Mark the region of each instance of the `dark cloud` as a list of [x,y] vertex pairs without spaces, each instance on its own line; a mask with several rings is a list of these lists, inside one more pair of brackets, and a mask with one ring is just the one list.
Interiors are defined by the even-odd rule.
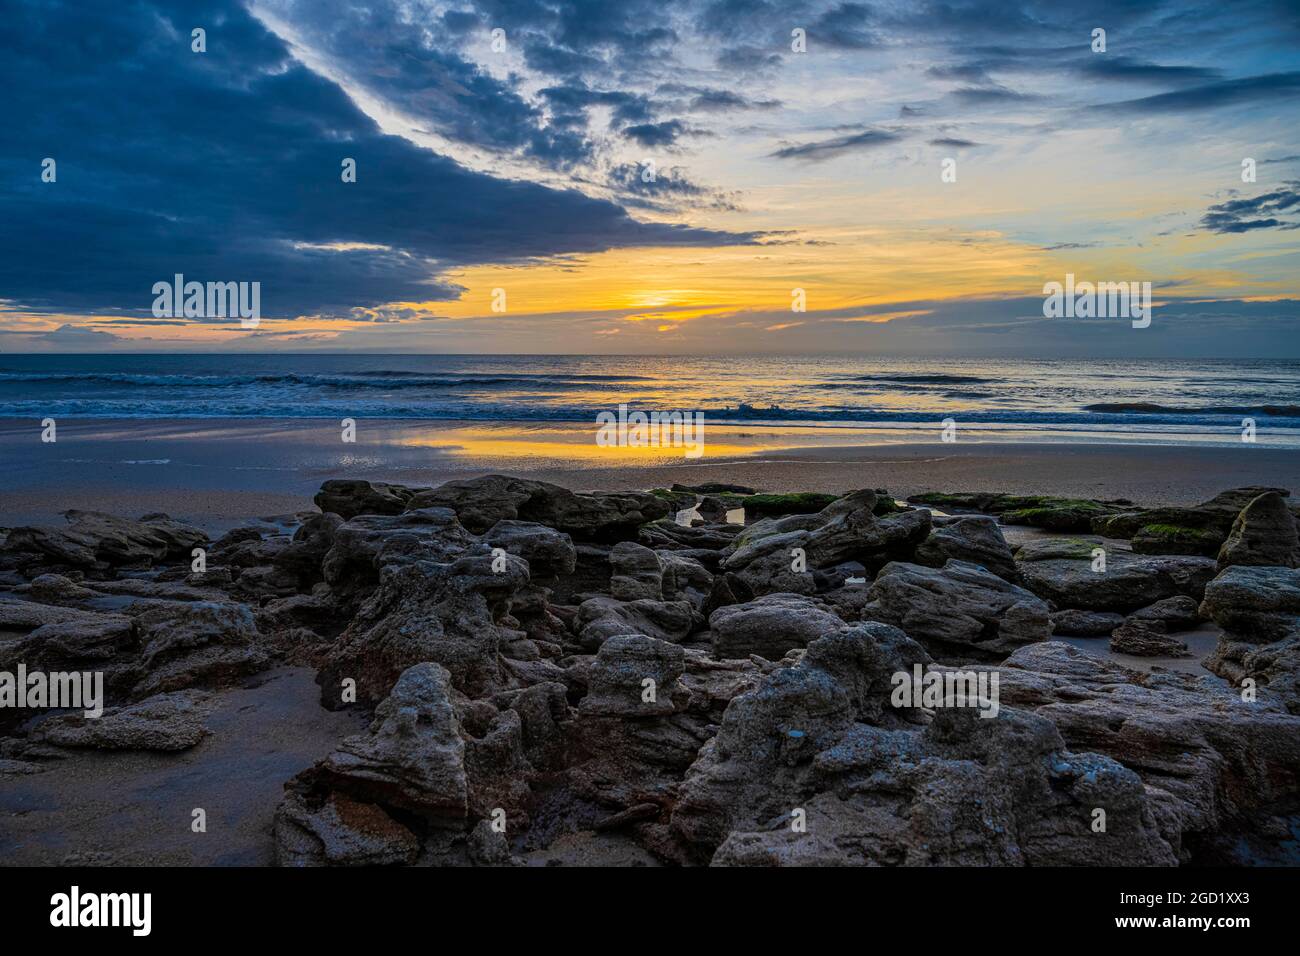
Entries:
[[768,155],[782,159],[795,159],[807,161],[824,161],[848,153],[882,146],[899,141],[903,138],[900,134],[888,130],[868,129],[860,132],[809,143],[782,146]]
[[977,147],[983,144],[961,138],[943,137],[930,140],[929,144],[933,146],[955,148],[968,148]]
[[1300,96],[1300,72],[1287,72],[1253,76],[1224,81],[1100,106],[1096,109],[1111,112],[1153,114],[1186,112],[1231,106],[1262,104]]
[[1155,83],[1205,83],[1219,79],[1222,75],[1220,70],[1214,68],[1185,66],[1168,66],[1151,63],[1128,57],[1108,53],[1103,55],[1091,55],[1079,61],[1075,69],[1081,74],[1092,79]]
[[672,146],[684,136],[693,136],[706,135],[706,131],[691,127],[679,120],[674,119],[656,123],[646,123],[625,127],[622,132],[625,137],[644,147],[651,148]]
[[[109,4],[70,8],[19,1],[8,6],[0,53],[12,77],[0,110],[0,288],[15,307],[36,310],[149,312],[152,284],[178,273],[197,281],[260,281],[264,316],[337,313],[394,300],[453,299],[460,290],[436,279],[437,272],[456,266],[659,244],[708,245],[750,240],[751,236],[636,221],[614,203],[525,181],[497,179],[379,130],[339,87],[291,60],[284,43],[232,0],[202,0],[187,5]],[[190,25],[207,24],[207,53],[190,53]],[[40,159],[48,155],[58,161],[57,182],[40,182]],[[347,156],[357,161],[357,183],[341,182],[341,161]]]
[[614,167],[609,173],[608,183],[623,204],[664,211],[675,211],[691,208],[705,208],[717,210],[736,211],[740,209],[738,194],[708,187],[692,181],[686,170],[680,167],[670,167],[657,170],[652,179],[639,164],[630,163]]
[[1244,233],[1257,230],[1274,228],[1290,230],[1300,228],[1300,222],[1276,218],[1280,215],[1294,215],[1300,213],[1300,181],[1286,183],[1286,187],[1271,191],[1252,198],[1231,200],[1210,206],[1200,222],[1200,229],[1222,234]]

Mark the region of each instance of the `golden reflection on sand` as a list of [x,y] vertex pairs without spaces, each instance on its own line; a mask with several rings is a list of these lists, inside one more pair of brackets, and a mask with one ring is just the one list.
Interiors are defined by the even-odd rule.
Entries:
[[[506,458],[551,458],[591,464],[647,463],[686,459],[686,448],[657,446],[637,447],[622,446],[604,447],[596,444],[596,426],[579,423],[513,424],[504,425],[475,425],[437,429],[428,433],[402,435],[399,440],[404,446],[429,448],[455,457]],[[702,454],[693,460],[741,457],[803,445],[825,443],[829,429],[789,427],[736,427],[705,426]],[[857,429],[842,429],[845,434],[833,436],[848,444],[851,432],[861,439]]]

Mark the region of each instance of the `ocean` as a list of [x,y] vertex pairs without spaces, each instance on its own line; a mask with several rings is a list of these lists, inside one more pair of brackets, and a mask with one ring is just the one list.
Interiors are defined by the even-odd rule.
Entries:
[[624,405],[643,410],[702,412],[709,424],[861,428],[900,436],[939,427],[948,417],[975,439],[1130,440],[1197,444],[1242,441],[1243,420],[1252,419],[1261,442],[1300,448],[1300,361],[1061,360],[913,359],[861,356],[595,356],[311,354],[0,355],[0,418],[216,419],[354,418],[431,420],[592,422],[597,414]]

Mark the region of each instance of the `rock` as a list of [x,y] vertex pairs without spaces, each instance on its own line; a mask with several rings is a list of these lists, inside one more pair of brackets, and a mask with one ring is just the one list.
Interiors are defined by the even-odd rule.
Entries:
[[322,512],[337,514],[347,521],[361,515],[397,515],[402,513],[413,496],[420,490],[400,485],[349,479],[336,479],[325,481],[313,500]]
[[492,548],[501,548],[508,553],[522,558],[528,563],[531,579],[537,581],[571,574],[575,571],[577,558],[573,542],[569,535],[533,522],[503,520],[496,523],[482,535],[482,542]]
[[270,656],[264,647],[252,613],[246,606],[234,603],[195,602],[154,607],[137,617],[137,628],[143,649],[136,664],[138,676],[131,695],[138,699],[197,686],[218,687],[237,682],[269,666]]
[[748,603],[722,607],[712,613],[709,620],[712,636],[713,656],[718,659],[744,659],[753,654],[775,661],[781,659],[790,649],[807,647],[810,642],[842,627],[843,623],[837,616],[806,597],[776,592]]
[[118,566],[148,566],[163,560],[190,560],[191,549],[207,544],[206,533],[176,521],[163,514],[147,515],[136,521],[93,511],[69,510],[63,513],[69,525],[65,528],[18,527],[10,531],[4,545],[6,551],[37,553],[53,563],[99,571]]
[[1109,636],[1114,629],[1124,623],[1125,619],[1124,615],[1112,612],[1089,611],[1070,608],[1051,613],[1054,635],[1068,635],[1090,637]]
[[333,547],[336,533],[346,520],[336,513],[328,512],[324,514],[308,516],[296,530],[289,545],[280,550],[273,560],[274,564],[283,571],[297,576],[299,588],[306,588],[323,578],[322,566],[328,553]]
[[1225,630],[1262,643],[1284,637],[1295,628],[1300,612],[1300,570],[1269,567],[1229,566],[1205,586],[1200,613],[1208,617]]
[[1207,839],[1229,839],[1261,813],[1294,800],[1300,783],[1300,717],[1288,715],[1279,700],[1264,688],[1255,702],[1246,703],[1237,689],[1223,686],[1217,679],[1163,670],[1139,672],[1056,641],[1022,648],[1000,666],[1002,707],[1029,708],[1053,721],[1069,747],[1103,753],[1139,773],[1156,808],[1164,837],[1186,861],[1194,848]]
[[620,542],[611,549],[609,559],[612,569],[609,585],[610,595],[618,600],[627,601],[643,599],[655,600],[690,601],[694,607],[701,607],[712,589],[713,577],[697,560],[681,553],[655,551],[632,542]]
[[620,542],[611,549],[609,559],[612,569],[609,588],[612,597],[621,601],[629,601],[641,599],[663,600],[663,582],[664,570],[655,551],[632,542]]
[[464,764],[465,747],[452,701],[451,674],[440,665],[426,661],[404,671],[393,686],[392,693],[378,706],[368,731],[345,739],[334,752],[287,786],[304,793],[337,792],[358,801],[414,815],[433,827],[461,827],[467,813],[468,785]]
[[[899,630],[882,624],[859,624],[813,642],[794,666],[777,669],[756,689],[730,701],[717,734],[689,770],[671,818],[671,831],[695,858],[718,865],[991,865],[1171,864],[1176,857],[1161,835],[1138,776],[1107,756],[1070,752],[1048,718],[1002,708],[996,719],[980,719],[974,709],[941,706],[927,727],[919,710],[891,706],[892,676],[929,663],[924,651]],[[1091,831],[1091,809],[1108,807],[1109,830],[1102,836]]]
[[78,669],[83,665],[105,662],[130,649],[135,643],[135,622],[125,615],[87,611],[23,601],[0,599],[0,669],[12,671],[19,661],[25,662],[29,667],[47,670]]
[[567,784],[584,799],[621,810],[653,802],[658,808],[670,802],[682,775],[714,729],[707,712],[710,701],[702,699],[698,707],[692,707],[694,696],[682,681],[686,654],[681,647],[641,635],[616,636],[605,642],[582,676],[588,691],[579,703],[577,723],[569,736]]
[[209,711],[208,695],[191,690],[156,695],[139,702],[119,707],[106,708],[99,718],[89,718],[79,714],[53,716],[41,722],[32,734],[32,739],[39,743],[68,748],[91,748],[105,750],[144,750],[170,752],[188,749],[198,744],[207,734],[205,720]]
[[1126,501],[1103,501],[1045,496],[1029,496],[982,492],[967,493],[927,493],[910,496],[908,502],[934,506],[948,512],[973,511],[1002,516],[1003,523],[1011,525],[1027,525],[1065,533],[1089,532],[1094,518],[1115,514],[1123,505],[1132,504]]
[[1218,553],[1217,564],[1219,570],[1232,565],[1273,566],[1294,568],[1300,565],[1300,537],[1297,533],[1297,523],[1282,494],[1271,490],[1255,498],[1239,513]]
[[1141,619],[1134,616],[1115,629],[1111,636],[1109,646],[1112,651],[1141,657],[1189,657],[1186,643],[1168,635],[1166,624],[1162,620]]
[[602,644],[588,673],[588,692],[579,705],[579,714],[584,715],[644,717],[669,715],[685,707],[689,692],[681,682],[684,671],[685,653],[680,646],[641,635],[624,635],[611,638]]
[[1154,554],[1193,554],[1215,557],[1226,539],[1239,513],[1256,498],[1265,493],[1274,492],[1284,497],[1290,493],[1286,490],[1252,486],[1225,491],[1206,502],[1190,507],[1171,507],[1128,511],[1100,517],[1092,524],[1091,532],[1109,537],[1132,538],[1134,552]]
[[[457,688],[473,698],[491,695],[510,682],[500,655],[501,646],[513,637],[501,623],[509,611],[512,598],[530,583],[526,562],[507,554],[503,572],[493,572],[493,557],[485,545],[476,545],[477,552],[458,558],[445,555],[445,561],[403,560],[383,566],[378,586],[359,608],[355,618],[329,651],[318,675],[323,707],[341,707],[342,681],[349,678],[356,681],[357,702],[365,704],[385,699],[403,671],[422,662],[435,662],[448,669]],[[456,546],[420,545],[420,551],[441,549],[455,553]],[[392,519],[362,517],[354,521]],[[377,558],[381,563],[387,554],[384,550]]]
[[712,524],[694,527],[681,525],[666,517],[644,525],[638,531],[638,542],[659,551],[672,550],[693,552],[699,557],[706,552],[716,552],[728,547],[744,529],[741,525]]
[[915,562],[930,567],[941,567],[951,558],[977,565],[1013,583],[1018,582],[1018,573],[1012,553],[1004,538],[996,519],[981,514],[955,517],[931,517],[933,529],[928,537],[917,546]]
[[724,497],[712,495],[705,495],[694,508],[705,522],[720,522],[725,521],[727,514],[731,511],[741,507],[740,499],[733,497]]
[[736,507],[744,507],[746,519],[750,520],[767,517],[814,514],[819,513],[840,497],[834,494],[806,492],[783,494],[753,494],[740,499]]
[[382,569],[410,565],[421,560],[447,564],[467,553],[478,542],[459,523],[454,513],[444,507],[410,511],[396,516],[365,515],[354,518],[335,529],[333,543],[322,563],[323,578],[336,595],[345,600],[363,596],[378,585]]
[[580,642],[585,647],[594,650],[611,637],[632,634],[642,634],[673,643],[679,643],[691,633],[695,620],[692,607],[688,601],[659,601],[644,599],[622,602],[612,598],[596,597],[584,602],[579,608],[577,620]]
[[453,481],[415,495],[408,504],[409,509],[444,507],[454,510],[463,525],[472,532],[481,533],[500,520],[518,520],[538,523],[582,539],[614,541],[635,538],[639,525],[667,516],[671,507],[655,495],[639,493],[577,494],[554,484],[491,474],[482,478]]
[[[910,557],[919,543],[929,535],[930,519],[927,511],[912,511],[880,517],[874,513],[879,500],[873,491],[861,491],[837,500],[817,514],[766,519],[749,526],[734,542],[721,566],[730,576],[732,590],[738,586],[750,597],[779,592],[810,594],[816,589],[812,572],[854,560],[873,570],[893,559]],[[797,570],[795,549],[801,549],[806,570]]]
[[1197,603],[1193,598],[1182,595],[1167,598],[1135,611],[1130,617],[1130,621],[1148,621],[1162,623],[1168,632],[1192,629],[1202,622]]
[[1200,611],[1224,629],[1215,651],[1203,662],[1206,668],[1241,688],[1248,679],[1266,687],[1291,713],[1300,714],[1300,570],[1274,567],[1229,566],[1208,585]]
[[862,612],[870,618],[900,627],[910,636],[923,642],[993,654],[1007,653],[1024,644],[1049,639],[1052,627],[1047,605],[1035,595],[975,565],[951,559],[940,570],[901,562],[890,563],[881,570],[867,594],[871,603]]
[[328,793],[311,805],[299,794],[289,793],[276,810],[273,827],[277,866],[376,866],[414,863],[421,847],[414,833],[376,805],[353,800],[340,793]]
[[1022,586],[1061,607],[1127,613],[1162,599],[1182,595],[1200,600],[1207,582],[1214,576],[1214,562],[1210,559],[1192,556],[1140,556],[1118,549],[1105,549],[1105,571],[1094,571],[1094,551],[1101,545],[1077,538],[1026,542],[1016,554]]
[[706,495],[731,494],[740,495],[752,495],[756,493],[754,489],[744,485],[720,483],[707,483],[691,486],[675,483],[671,487],[672,492]]

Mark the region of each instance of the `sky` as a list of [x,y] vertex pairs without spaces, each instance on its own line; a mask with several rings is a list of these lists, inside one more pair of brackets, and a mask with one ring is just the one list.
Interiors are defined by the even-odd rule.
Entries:
[[[1300,358],[1300,8],[1295,2],[1075,2],[1006,0],[893,3],[785,0],[511,0],[471,3],[306,0],[74,3],[9,0],[0,11],[0,352],[281,351],[653,353],[826,352],[933,355]],[[1147,329],[1121,319],[1044,318],[1043,287],[1070,275],[1081,281],[1151,282],[1155,311]],[[158,314],[153,286],[178,274],[194,282],[258,282],[261,320],[250,329],[235,316]]]

